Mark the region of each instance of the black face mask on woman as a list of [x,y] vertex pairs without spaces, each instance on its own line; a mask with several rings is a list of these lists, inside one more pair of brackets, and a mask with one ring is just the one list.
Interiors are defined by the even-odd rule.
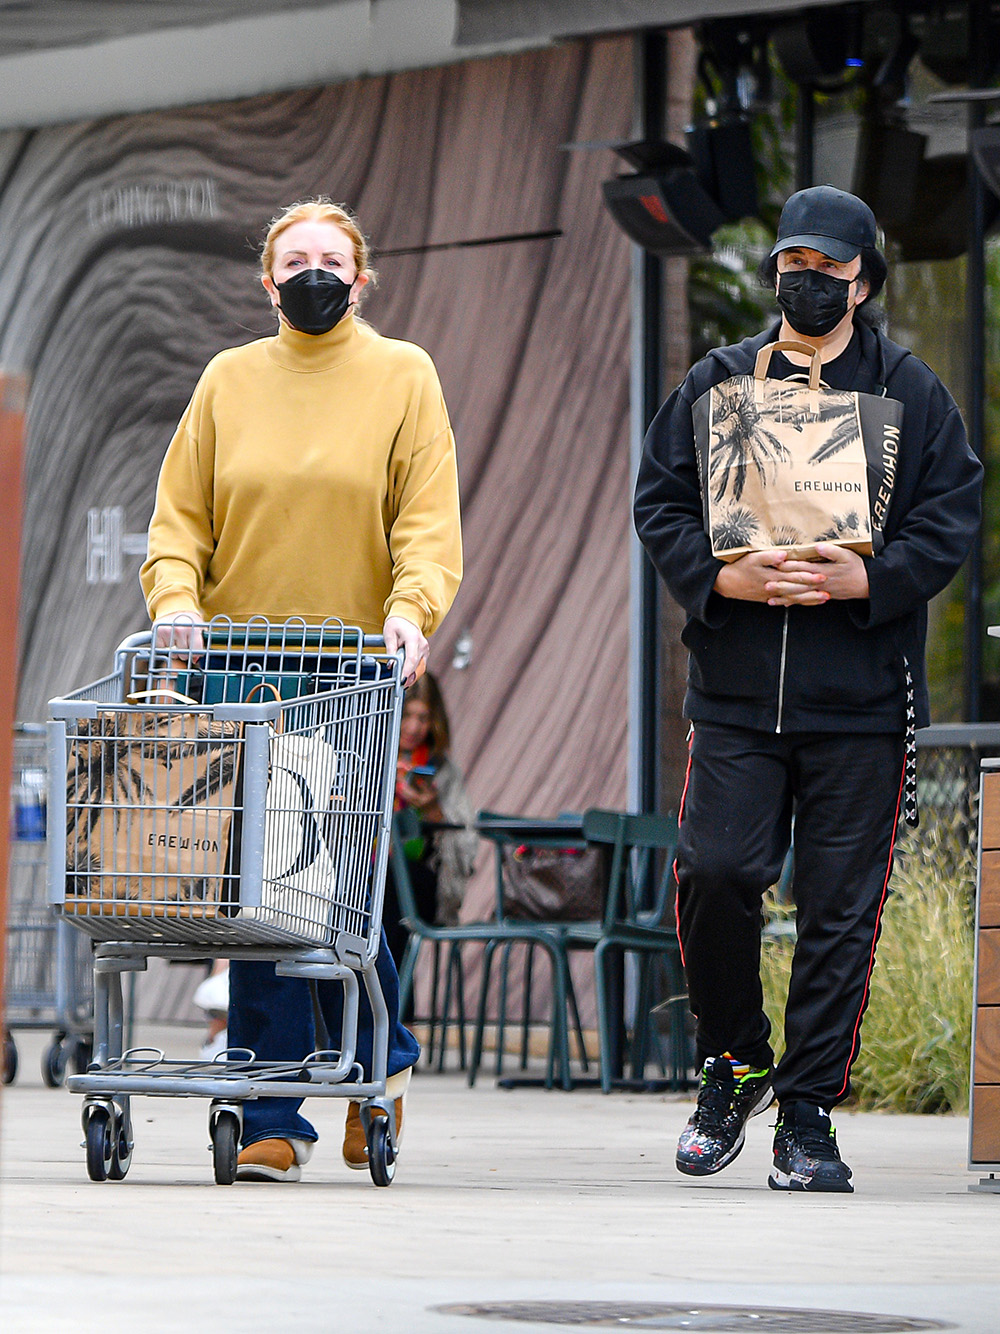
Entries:
[[794,330],[808,337],[821,337],[831,332],[847,314],[849,290],[852,280],[843,279],[811,269],[785,271],[778,276],[777,302]]
[[280,300],[280,309],[294,328],[307,334],[316,335],[327,333],[342,319],[349,306],[351,285],[345,283],[334,273],[319,268],[297,272],[292,278],[276,285]]

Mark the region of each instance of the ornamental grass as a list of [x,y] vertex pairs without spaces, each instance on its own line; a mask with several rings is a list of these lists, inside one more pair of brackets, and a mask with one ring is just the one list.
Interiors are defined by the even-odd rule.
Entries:
[[[861,1051],[852,1071],[852,1105],[859,1109],[933,1113],[968,1111],[974,939],[975,854],[963,832],[965,821],[930,815],[920,830],[900,840],[883,917],[869,1004],[861,1031]],[[767,919],[762,949],[762,973],[766,1011],[773,1025],[776,1054],[782,1049],[782,1021],[794,943],[794,909],[770,898],[765,907]]]

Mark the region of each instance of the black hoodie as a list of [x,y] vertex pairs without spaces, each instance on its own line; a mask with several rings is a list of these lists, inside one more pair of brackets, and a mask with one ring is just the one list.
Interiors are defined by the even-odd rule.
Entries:
[[[692,425],[692,404],[712,386],[732,376],[751,373],[758,349],[777,337],[777,328],[707,354],[663,405],[647,433],[637,482],[634,512],[637,531],[657,570],[688,616],[682,638],[689,652],[688,688],[683,709],[689,718],[775,732],[827,731],[894,732],[905,728],[905,660],[913,677],[917,727],[929,722],[924,654],[928,600],[945,588],[963,563],[979,523],[982,468],[968,444],[959,409],[939,379],[918,357],[859,322],[848,350],[824,368],[824,378],[835,388],[887,394],[905,405],[895,485],[884,533],[886,546],[878,556],[866,558],[870,598],[786,608],[722,597],[712,589],[721,565],[705,532]],[[839,364],[852,366],[852,383],[833,383],[828,373]],[[782,374],[773,357],[770,375]]]

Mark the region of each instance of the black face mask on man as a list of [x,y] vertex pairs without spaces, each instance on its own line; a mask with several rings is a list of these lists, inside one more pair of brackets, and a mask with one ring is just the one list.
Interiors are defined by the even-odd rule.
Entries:
[[318,335],[329,332],[344,317],[350,302],[351,286],[330,271],[319,269],[309,269],[297,273],[289,279],[276,285],[280,300],[280,309],[294,328],[307,334]]
[[812,269],[785,271],[778,278],[777,302],[794,330],[808,337],[820,337],[832,332],[848,312],[848,294],[852,280],[843,279]]

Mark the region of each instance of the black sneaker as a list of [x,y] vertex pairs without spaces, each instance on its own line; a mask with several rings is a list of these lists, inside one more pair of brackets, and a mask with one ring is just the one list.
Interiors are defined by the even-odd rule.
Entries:
[[703,1069],[696,1107],[679,1139],[675,1164],[681,1173],[700,1176],[713,1174],[725,1168],[740,1152],[744,1144],[746,1122],[753,1115],[765,1110],[772,1101],[771,1070],[735,1065],[726,1055],[707,1059]]
[[851,1170],[841,1159],[829,1114],[818,1106],[804,1102],[791,1102],[781,1108],[774,1138],[774,1161],[767,1183],[774,1190],[840,1193],[853,1193]]

